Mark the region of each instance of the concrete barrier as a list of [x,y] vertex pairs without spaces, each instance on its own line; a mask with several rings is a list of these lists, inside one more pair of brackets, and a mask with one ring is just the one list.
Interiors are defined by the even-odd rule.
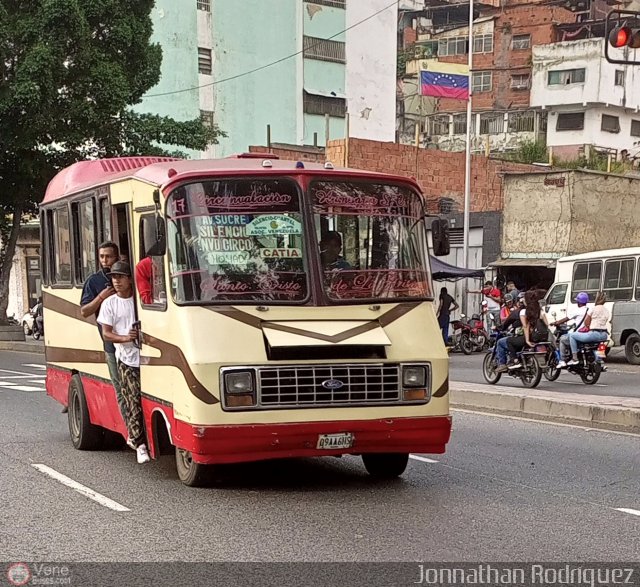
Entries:
[[458,382],[450,382],[450,406],[455,408],[517,416],[526,418],[567,423],[588,427],[630,432],[640,434],[640,398],[632,398],[556,392],[512,388],[504,386],[496,386]]
[[0,341],[0,351],[15,351],[19,352],[40,353],[44,354],[44,344],[35,342],[18,342]]

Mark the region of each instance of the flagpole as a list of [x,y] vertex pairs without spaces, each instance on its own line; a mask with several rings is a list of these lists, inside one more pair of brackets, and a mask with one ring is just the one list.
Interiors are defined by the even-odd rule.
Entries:
[[[469,0],[469,27],[468,40],[469,94],[467,108],[465,175],[464,209],[463,224],[463,267],[468,268],[469,262],[469,232],[470,200],[471,192],[470,188],[471,176],[471,155],[472,123],[472,101],[473,79],[472,69],[473,67],[473,31],[474,9],[474,0]],[[465,308],[468,314],[467,296],[465,290],[464,294]]]

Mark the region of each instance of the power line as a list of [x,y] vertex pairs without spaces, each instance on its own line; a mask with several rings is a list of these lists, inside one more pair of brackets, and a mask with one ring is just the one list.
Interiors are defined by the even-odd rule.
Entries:
[[321,44],[322,41],[331,40],[364,23],[385,11],[399,4],[400,0],[395,0],[394,2],[339,32],[306,48],[272,62],[248,71],[216,81],[201,85],[189,88],[167,92],[146,95],[144,98],[158,97],[177,94],[201,89],[202,88],[214,86],[225,82],[230,81],[250,75],[268,68],[288,60],[301,54]]

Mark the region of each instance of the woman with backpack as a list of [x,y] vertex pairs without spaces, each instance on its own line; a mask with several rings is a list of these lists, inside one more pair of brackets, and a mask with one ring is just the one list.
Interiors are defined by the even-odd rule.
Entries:
[[[529,291],[525,293],[524,302],[525,307],[520,311],[520,319],[523,331],[523,335],[509,338],[507,342],[510,354],[514,358],[525,346],[532,347],[537,343],[548,341],[549,335],[549,326],[547,317],[538,300],[538,294],[534,291]],[[508,367],[510,369],[520,368],[520,363],[514,360]]]

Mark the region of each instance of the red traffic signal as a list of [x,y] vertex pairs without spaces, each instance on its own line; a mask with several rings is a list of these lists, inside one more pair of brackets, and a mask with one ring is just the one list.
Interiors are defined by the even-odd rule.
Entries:
[[635,49],[640,47],[640,29],[632,29],[627,26],[620,26],[612,29],[609,35],[609,42],[612,47],[619,48],[629,47]]

